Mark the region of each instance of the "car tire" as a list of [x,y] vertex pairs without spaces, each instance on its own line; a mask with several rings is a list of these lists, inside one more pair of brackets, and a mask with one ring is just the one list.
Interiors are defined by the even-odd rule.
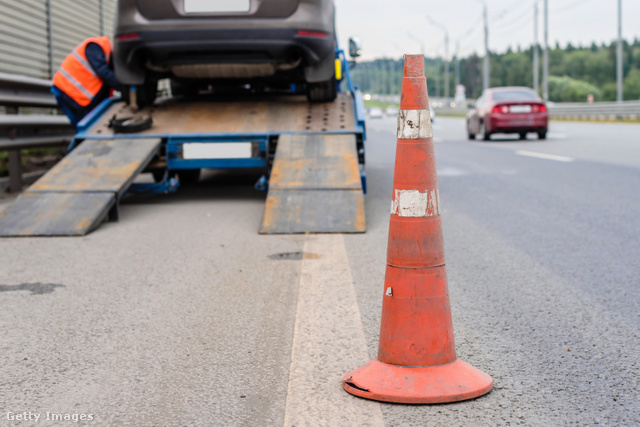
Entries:
[[153,120],[151,116],[144,116],[138,117],[134,116],[130,117],[118,118],[114,115],[110,121],[108,126],[113,129],[114,133],[135,133],[150,129],[153,123]]
[[547,131],[545,130],[543,131],[538,132],[538,139],[543,140],[545,140],[547,136]]
[[474,140],[476,136],[476,135],[470,132],[469,129],[469,123],[467,120],[467,130],[468,140]]
[[490,139],[491,133],[487,131],[485,126],[484,123],[481,123],[480,128],[480,134],[481,134],[484,141],[489,141]]
[[198,90],[197,86],[193,83],[188,82],[172,78],[170,81],[171,93],[172,97],[182,96],[183,97],[190,97],[198,94]]
[[520,132],[519,135],[519,139],[522,140],[526,140],[527,136],[527,133],[525,132]]
[[200,178],[201,169],[190,169],[188,170],[181,170],[177,171],[178,178],[181,185],[185,186],[186,185],[193,185],[197,184]]
[[332,102],[336,99],[337,95],[337,83],[336,79],[332,77],[331,79],[323,82],[313,83],[308,83],[307,96],[308,101],[312,103]]

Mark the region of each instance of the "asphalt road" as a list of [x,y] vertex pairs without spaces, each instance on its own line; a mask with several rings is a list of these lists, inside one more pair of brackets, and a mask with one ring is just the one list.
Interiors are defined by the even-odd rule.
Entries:
[[[130,197],[122,205],[120,222],[106,224],[85,238],[0,239],[0,420],[10,425],[65,425],[45,420],[47,413],[92,416],[94,425],[378,425],[401,426],[444,425],[637,425],[640,421],[640,264],[640,150],[638,125],[552,123],[548,141],[520,141],[501,136],[490,142],[466,141],[463,119],[435,118],[434,131],[449,283],[458,356],[493,376],[495,389],[484,397],[463,403],[428,406],[381,404],[352,397],[341,390],[340,377],[377,354],[395,144],[395,118],[369,121],[367,167],[369,192],[366,197],[367,233],[360,235],[258,236],[265,195],[251,188],[257,176],[244,173],[209,174],[202,184],[167,196]],[[27,412],[33,421],[10,421],[8,417]]]

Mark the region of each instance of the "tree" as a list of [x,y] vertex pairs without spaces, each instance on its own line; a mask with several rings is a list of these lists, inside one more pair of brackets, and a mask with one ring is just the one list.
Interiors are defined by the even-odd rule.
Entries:
[[479,97],[482,90],[482,78],[480,62],[480,58],[475,54],[461,61],[461,79],[466,88],[467,97],[471,98],[475,98]]
[[635,69],[630,70],[627,76],[624,80],[624,100],[640,100],[640,69],[633,68]]
[[576,80],[566,76],[561,77],[553,76],[549,76],[549,97],[551,101],[558,102],[586,102],[589,94],[592,94],[597,101],[602,97],[601,91],[596,87],[584,81]]

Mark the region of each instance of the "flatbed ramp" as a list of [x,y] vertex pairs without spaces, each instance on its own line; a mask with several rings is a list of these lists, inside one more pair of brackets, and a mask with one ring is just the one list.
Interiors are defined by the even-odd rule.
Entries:
[[109,215],[113,218],[117,218],[117,204],[119,199],[129,187],[138,173],[142,171],[157,153],[161,143],[160,138],[122,139],[86,140],[18,197],[0,216],[0,236],[8,237],[17,236],[72,236],[85,235],[94,229]]
[[364,196],[359,168],[355,134],[333,135],[311,134],[280,135],[269,183],[269,188],[262,225],[260,229],[260,234],[319,233],[365,233]]
[[201,96],[196,99],[162,99],[152,106],[137,112],[123,102],[113,103],[87,132],[87,137],[108,137],[115,136],[109,122],[114,115],[121,117],[143,117],[150,114],[153,116],[153,125],[150,129],[137,133],[138,136],[207,135],[217,134],[222,135],[273,134],[313,132],[343,132],[356,131],[353,101],[349,95],[340,93],[334,102],[316,104],[307,102],[305,97],[295,96],[276,97],[244,96],[236,96],[229,98],[221,98]]

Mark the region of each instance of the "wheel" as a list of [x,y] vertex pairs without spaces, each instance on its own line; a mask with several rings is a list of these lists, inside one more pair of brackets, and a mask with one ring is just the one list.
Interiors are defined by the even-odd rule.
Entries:
[[527,134],[526,132],[520,132],[519,135],[520,140],[526,140]]
[[543,131],[539,131],[538,133],[538,137],[541,141],[542,140],[546,139],[547,133],[547,131],[545,130]]
[[181,185],[193,185],[198,183],[200,177],[201,169],[190,169],[188,170],[181,170],[177,171],[178,178]]
[[468,140],[474,140],[476,135],[470,132],[469,129],[469,123],[467,120],[466,126],[467,130]]
[[140,116],[138,117],[134,116],[130,117],[118,118],[114,115],[109,123],[109,127],[113,129],[114,133],[134,133],[143,131],[148,129],[153,125],[153,121],[151,116]]
[[330,102],[334,101],[337,96],[337,83],[336,79],[332,77],[331,79],[323,82],[315,83],[308,83],[307,96],[308,101],[313,103]]
[[481,123],[480,132],[484,141],[489,141],[490,139],[491,133],[487,131],[485,126],[484,123]]
[[193,83],[189,83],[189,82],[172,78],[170,81],[171,93],[172,97],[180,96],[187,97],[196,95],[198,92],[198,87]]

